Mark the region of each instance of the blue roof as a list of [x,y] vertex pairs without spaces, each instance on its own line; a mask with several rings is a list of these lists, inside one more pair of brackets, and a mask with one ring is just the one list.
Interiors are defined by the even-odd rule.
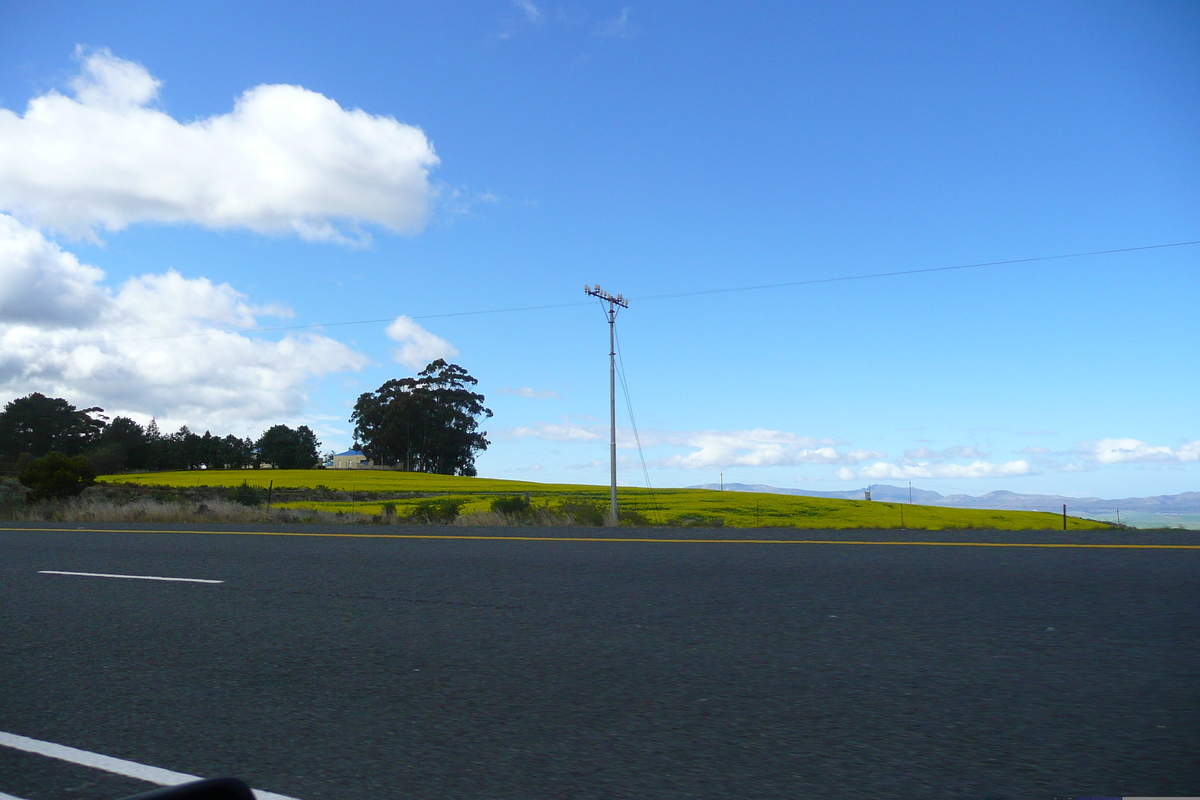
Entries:
[[341,453],[336,454],[336,456],[364,456],[365,454],[360,450],[348,450],[348,451]]

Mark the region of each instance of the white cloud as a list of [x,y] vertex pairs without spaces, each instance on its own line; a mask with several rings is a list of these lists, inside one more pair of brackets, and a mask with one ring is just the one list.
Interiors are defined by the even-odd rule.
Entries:
[[1094,444],[1089,456],[1100,464],[1137,463],[1159,463],[1200,461],[1200,439],[1176,448],[1165,446],[1153,446],[1141,441],[1130,438],[1113,439],[1105,438]]
[[187,423],[225,431],[236,429],[250,433],[247,423],[297,417],[305,406],[307,380],[330,372],[360,369],[367,359],[339,342],[316,334],[288,335],[278,342],[256,339],[227,329],[255,325],[256,315],[282,313],[278,308],[254,306],[227,284],[215,284],[203,278],[187,279],[173,271],[131,278],[114,291],[102,285],[103,271],[85,264],[6,214],[0,214],[0,390],[13,397],[33,391],[68,397],[76,405],[100,405],[109,413]]
[[96,285],[105,276],[101,270],[80,263],[74,255],[63,251],[36,231],[25,227],[9,215],[0,214],[0,319],[7,323],[23,323],[41,326],[50,325],[85,325],[95,320],[107,295]]
[[429,363],[439,358],[448,359],[456,356],[459,352],[446,340],[429,332],[407,316],[399,316],[386,330],[387,336],[395,341],[400,342],[402,346],[393,351],[393,357],[399,363],[414,370],[421,370]]
[[[783,466],[803,464],[852,464],[865,459],[882,457],[883,453],[867,450],[841,452],[834,447],[835,442],[798,436],[790,433],[761,429],[740,431],[702,431],[680,432],[653,430],[639,432],[643,448],[660,447],[690,448],[693,452],[674,455],[658,461],[658,465],[693,469],[740,466]],[[583,425],[571,422],[560,424],[540,423],[534,426],[507,429],[503,434],[512,438],[535,438],[553,441],[603,441],[609,438],[608,426],[600,424]],[[618,446],[625,450],[636,446],[631,429],[620,428],[618,432]]]
[[144,67],[101,50],[82,56],[82,73],[72,81],[73,98],[51,91],[30,101],[23,116],[0,108],[0,208],[36,225],[79,235],[94,235],[96,228],[119,230],[138,221],[193,223],[216,229],[240,227],[266,233],[293,232],[308,240],[350,241],[364,237],[358,226],[371,223],[406,234],[424,227],[434,193],[427,175],[440,161],[421,129],[357,109],[347,110],[321,94],[293,85],[260,85],[242,93],[231,112],[183,123],[152,106],[160,84]]
[[899,463],[916,463],[930,461],[943,461],[957,459],[985,459],[989,457],[990,453],[983,452],[972,446],[953,446],[937,452],[925,445],[917,448],[905,451]]
[[668,458],[665,464],[692,469],[739,466],[761,467],[806,464],[838,464],[853,463],[865,457],[881,457],[882,454],[871,451],[856,451],[852,454],[840,452],[826,442],[785,432],[760,429],[742,431],[706,431],[667,435],[663,441],[697,449],[691,453]]
[[845,460],[854,463],[866,460],[882,458],[887,454],[877,451],[871,450],[854,450],[847,452]]
[[512,395],[530,399],[549,399],[558,398],[559,394],[551,390],[536,390],[530,387],[522,387],[514,388],[504,387],[499,390],[501,394]]
[[510,438],[533,438],[557,442],[569,442],[596,441],[608,438],[608,428],[598,425],[580,425],[568,422],[561,424],[552,424],[540,423],[531,427],[516,427],[507,429],[501,434]]
[[629,19],[630,11],[629,7],[624,7],[616,18],[603,21],[597,26],[596,33],[600,38],[629,38],[633,32],[632,26]]
[[1020,451],[1021,453],[1035,455],[1044,455],[1048,454],[1052,451],[1047,448],[1039,446],[1028,446]]
[[543,15],[540,9],[530,0],[514,0],[514,5],[523,12],[527,21],[535,24],[540,23],[543,19]]
[[884,462],[878,462],[867,467],[855,470],[844,468],[838,470],[837,477],[842,480],[863,479],[879,480],[884,479],[951,478],[983,478],[1010,477],[1033,474],[1034,470],[1026,461],[1020,460],[998,464],[982,461],[976,461],[968,465],[948,464],[896,464]]

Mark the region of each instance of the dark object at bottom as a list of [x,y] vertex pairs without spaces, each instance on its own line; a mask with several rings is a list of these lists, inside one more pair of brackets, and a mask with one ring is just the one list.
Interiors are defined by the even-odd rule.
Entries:
[[252,790],[243,782],[234,778],[218,778],[192,782],[139,794],[122,799],[124,800],[256,800]]

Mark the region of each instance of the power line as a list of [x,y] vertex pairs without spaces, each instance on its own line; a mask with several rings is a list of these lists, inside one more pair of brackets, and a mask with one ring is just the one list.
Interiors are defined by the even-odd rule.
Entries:
[[[903,276],[1068,259],[1188,246],[1200,245],[1200,240],[1007,260],[905,270],[764,284],[642,296],[629,298],[640,302],[717,294],[731,293]],[[284,326],[275,326],[142,337],[115,338],[75,342],[74,345],[105,344],[139,341],[153,341],[226,335],[278,332],[394,322],[397,317]],[[569,308],[590,305],[588,301],[420,315],[416,316],[400,315],[412,320],[425,320]]]
[[730,288],[693,291],[631,298],[631,300],[642,301],[779,288],[846,281],[861,280],[997,266],[1131,252],[1194,245],[1200,244],[1199,240],[1192,241],[1058,255],[1026,258],[938,267],[806,280]]
[[587,301],[581,302],[566,303],[484,310],[423,315],[417,316],[399,315],[386,318],[284,326],[278,326],[188,333],[146,337],[134,337],[77,342],[73,344],[103,344],[136,341],[153,341],[213,336],[230,334],[234,335],[298,330],[357,325],[391,323],[401,316],[414,321],[432,319],[554,309],[590,305]]

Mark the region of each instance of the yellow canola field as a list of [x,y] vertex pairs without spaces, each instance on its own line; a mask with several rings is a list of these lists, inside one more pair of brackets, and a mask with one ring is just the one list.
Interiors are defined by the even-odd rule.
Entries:
[[[1062,516],[1054,513],[966,509],[769,494],[695,489],[648,489],[621,486],[618,499],[622,510],[637,511],[652,524],[724,525],[734,527],[786,527],[820,529],[886,528],[935,529],[969,528],[1019,530],[1062,530]],[[562,503],[594,503],[606,508],[609,494],[606,486],[553,484],[378,470],[200,470],[101,476],[102,482],[182,488],[203,486],[234,488],[245,482],[254,487],[329,489],[352,494],[352,500],[306,500],[290,502],[278,496],[275,507],[380,515],[384,502],[393,503],[401,516],[430,496],[464,499],[463,514],[488,511],[493,498],[528,493],[534,507],[557,509]],[[1110,527],[1099,521],[1068,517],[1069,530],[1101,530]],[[386,493],[420,493],[423,497],[388,500],[380,495]]]
[[189,487],[195,486],[238,487],[245,481],[249,486],[267,488],[269,484],[277,488],[314,488],[321,486],[340,491],[382,492],[463,493],[508,493],[552,489],[605,489],[601,487],[545,484],[484,478],[472,478],[386,470],[350,469],[283,470],[269,469],[247,469],[243,470],[194,470],[112,475],[101,476],[98,480],[113,483],[129,483],[150,486]]

